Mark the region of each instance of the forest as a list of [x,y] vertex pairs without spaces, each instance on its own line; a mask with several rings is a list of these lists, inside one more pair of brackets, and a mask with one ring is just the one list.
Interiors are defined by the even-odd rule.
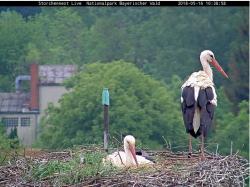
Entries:
[[[214,81],[216,86],[218,98],[218,105],[215,112],[215,118],[206,143],[206,149],[213,151],[219,146],[218,151],[222,154],[229,154],[232,142],[234,152],[248,158],[249,150],[249,7],[241,7],[236,7],[100,7],[74,7],[14,8],[0,9],[0,92],[10,92],[15,90],[14,81],[16,76],[28,73],[30,63],[47,64],[76,64],[80,70],[78,74],[65,82],[65,86],[72,90],[60,99],[60,107],[50,106],[47,110],[48,116],[42,121],[38,140],[34,146],[53,149],[59,149],[71,147],[75,145],[94,144],[101,144],[103,135],[103,111],[101,101],[101,93],[104,86],[110,89],[110,137],[120,137],[121,135],[132,134],[138,139],[139,146],[154,149],[160,149],[170,145],[173,150],[182,150],[187,148],[188,138],[183,123],[180,102],[180,88],[186,78],[193,72],[201,69],[199,58],[200,52],[206,49],[212,50],[216,58],[230,78],[226,79],[214,69]],[[4,148],[8,141],[1,130],[0,139]]]

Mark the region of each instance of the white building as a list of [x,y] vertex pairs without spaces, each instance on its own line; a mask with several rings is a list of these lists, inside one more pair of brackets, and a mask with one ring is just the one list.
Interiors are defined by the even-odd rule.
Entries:
[[[23,145],[30,146],[33,144],[36,139],[37,133],[39,126],[39,122],[44,113],[45,110],[50,102],[57,106],[59,98],[68,91],[65,88],[62,84],[64,80],[70,77],[75,74],[77,70],[76,66],[72,65],[42,65],[32,64],[30,67],[30,75],[20,76],[16,77],[16,89],[17,89],[15,93],[0,93],[0,119],[7,129],[7,133],[10,133],[12,129],[16,128],[18,137],[20,141]],[[20,81],[30,81],[30,93],[24,93],[20,91]]]

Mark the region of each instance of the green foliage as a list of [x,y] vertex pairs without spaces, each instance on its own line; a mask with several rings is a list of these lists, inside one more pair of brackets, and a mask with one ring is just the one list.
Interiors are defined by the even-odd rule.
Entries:
[[86,60],[89,62],[103,61],[107,61],[118,60],[123,58],[123,54],[127,52],[129,48],[127,41],[123,39],[128,35],[126,34],[127,30],[127,29],[126,25],[123,25],[122,21],[114,17],[110,18],[102,18],[104,19],[99,18],[93,27],[89,30],[87,34],[85,34],[86,40],[88,43],[84,46],[86,50]]
[[[244,76],[237,76],[242,68],[247,69],[248,63],[246,57],[249,52],[248,47],[248,16],[249,10],[245,7],[227,7],[222,9],[217,7],[184,7],[181,9],[173,7],[141,8],[110,8],[104,9],[83,7],[79,8],[65,7],[58,8],[42,8],[42,11],[35,15],[24,19],[21,15],[14,11],[2,11],[0,17],[0,24],[2,28],[0,32],[1,39],[0,54],[1,64],[0,73],[9,78],[6,80],[13,80],[16,75],[22,73],[27,73],[27,66],[22,66],[35,62],[42,64],[81,64],[90,63],[98,61],[104,62],[122,59],[132,62],[142,69],[146,72],[151,74],[155,77],[169,82],[173,74],[176,74],[183,79],[192,72],[200,67],[198,60],[200,51],[204,49],[212,49],[215,53],[219,61],[226,70],[230,69],[229,74],[233,79],[233,91],[227,90],[230,97],[234,97],[234,101],[238,101],[242,99],[246,99],[244,89],[246,89],[248,71],[244,71]],[[218,76],[217,84],[221,85],[224,81],[222,77]],[[237,93],[238,87],[243,89]],[[239,82],[239,77],[243,77]]]
[[8,138],[12,139],[17,138],[17,129],[16,126],[13,130],[12,128],[11,131],[8,137]]
[[19,146],[19,142],[17,133],[17,129],[16,126],[13,130],[12,128],[11,131],[9,135],[8,134],[8,138],[10,139],[10,147],[13,149],[17,149]]
[[[249,139],[248,135],[249,129],[249,115],[248,102],[243,100],[237,107],[230,101],[226,95],[223,87],[220,87],[217,91],[218,101],[218,105],[215,111],[215,117],[211,132],[208,138],[208,148],[211,152],[215,152],[218,143],[219,146],[217,151],[221,154],[226,154],[224,155],[230,154],[231,150],[231,140],[233,143],[233,153],[239,151],[239,154],[247,158],[249,154]],[[235,114],[232,110],[233,106],[239,108],[238,112]]]
[[27,61],[35,61],[41,64],[76,64],[81,62],[83,57],[82,49],[83,49],[81,38],[84,30],[84,25],[81,18],[77,13],[70,8],[61,8],[59,9],[55,9],[49,10],[44,8],[41,13],[31,19],[29,23],[30,27],[34,30],[31,36],[31,42],[27,45],[29,46],[29,50],[27,54]]
[[0,82],[4,84],[0,84],[0,90],[6,91],[12,89],[14,89],[10,86],[15,84],[11,83],[9,87],[8,84],[10,81],[14,82],[16,76],[20,73],[25,71],[25,67],[24,58],[26,51],[26,45],[30,38],[30,29],[25,21],[19,13],[7,11],[0,13],[0,41],[1,39],[0,46],[0,65],[1,63],[0,70]]
[[59,186],[67,184],[67,185],[79,183],[83,181],[87,178],[97,176],[106,176],[110,175],[117,170],[110,165],[103,165],[102,159],[105,155],[101,152],[97,152],[93,153],[86,153],[82,155],[84,158],[84,163],[79,163],[79,154],[76,154],[73,159],[66,162],[55,160],[48,161],[48,162],[43,164],[39,163],[30,165],[30,170],[25,177],[27,180],[36,181],[40,181],[53,176],[54,178],[54,184],[57,184]]
[[[242,18],[239,22],[239,25],[237,29],[238,30],[238,34],[235,39],[231,44],[231,47],[229,53],[229,72],[230,82],[227,82],[226,91],[226,92],[232,100],[234,103],[238,103],[242,100],[248,100],[249,98],[249,81],[248,83],[249,77],[249,22],[247,18],[243,16],[248,11],[244,11],[239,14]],[[235,108],[234,112],[236,112],[238,108]]]
[[226,120],[225,115],[227,115],[232,112],[233,104],[228,98],[226,94],[225,93],[225,88],[221,87],[216,90],[218,101],[217,107],[215,108],[214,121],[212,128],[211,138],[212,140],[214,136],[212,133],[216,133],[216,130],[220,127],[223,122],[224,121]]
[[230,112],[223,114],[222,119],[218,120],[218,124],[216,128],[216,134],[214,138],[215,142],[219,143],[219,152],[225,154],[229,154],[231,150],[231,140],[233,144],[233,152],[235,152],[239,151],[239,154],[247,158],[249,157],[249,102],[247,101],[242,101],[239,105],[239,111],[236,115]]
[[0,163],[1,165],[3,160],[4,160],[7,155],[6,155],[9,150],[10,150],[10,146],[9,141],[6,135],[5,134],[5,130],[3,125],[1,123],[0,126],[0,151],[1,149],[0,154]]
[[110,129],[111,137],[117,134],[133,134],[138,140],[138,144],[141,140],[147,146],[156,148],[163,144],[162,136],[168,137],[173,146],[178,145],[182,145],[185,138],[185,131],[183,130],[181,114],[179,109],[179,105],[174,104],[174,99],[173,92],[162,82],[157,81],[146,75],[138,69],[133,64],[120,61],[104,64],[100,63],[96,63],[85,66],[83,72],[67,82],[68,86],[70,86],[74,89],[68,94],[64,95],[60,102],[61,107],[50,107],[48,110],[48,115],[43,123],[41,138],[44,146],[48,146],[52,148],[71,146],[75,144],[92,143],[102,143],[103,121],[103,111],[101,103],[101,93],[103,87],[108,87],[111,96],[110,117]]
[[12,89],[14,88],[14,81],[10,80],[10,78],[8,76],[4,75],[0,75],[0,90],[3,92],[7,92]]
[[0,165],[4,164],[4,163],[12,158],[13,153],[16,154],[16,152],[20,146],[19,147],[19,142],[17,138],[10,139],[6,134],[4,126],[1,122],[0,124]]

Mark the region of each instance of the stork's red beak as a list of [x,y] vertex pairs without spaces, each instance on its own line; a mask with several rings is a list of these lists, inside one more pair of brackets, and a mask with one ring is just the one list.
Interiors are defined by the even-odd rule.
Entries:
[[136,157],[135,146],[130,144],[129,145],[129,149],[134,159],[137,166],[138,166],[138,162]]
[[228,76],[224,71],[217,61],[216,59],[213,59],[211,63],[221,74],[227,78],[228,78]]

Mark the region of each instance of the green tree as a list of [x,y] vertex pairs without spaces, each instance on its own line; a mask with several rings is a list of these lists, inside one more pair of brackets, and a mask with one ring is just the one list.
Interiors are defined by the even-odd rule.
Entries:
[[99,18],[96,22],[84,36],[85,40],[87,41],[85,44],[86,58],[87,62],[94,62],[99,61],[106,62],[108,61],[124,59],[124,53],[126,53],[127,52],[129,47],[126,38],[128,37],[127,30],[127,25],[124,21],[124,19],[119,19],[116,17],[113,17],[109,18]]
[[19,141],[17,133],[17,129],[16,126],[13,130],[12,128],[11,131],[9,135],[8,136],[10,144],[10,147],[13,149],[18,149],[19,147]]
[[24,58],[26,50],[26,45],[30,39],[30,29],[21,15],[13,11],[5,11],[0,13],[0,41],[1,39],[0,46],[0,82],[3,84],[0,84],[0,90],[4,91],[8,91],[14,88],[14,83],[15,77],[19,74],[24,73],[27,68],[24,63]]
[[51,9],[44,8],[41,13],[31,18],[28,23],[30,28],[32,29],[31,37],[31,41],[27,44],[28,48],[28,51],[26,55],[26,61],[31,62],[36,62],[40,64],[81,64],[84,58],[83,44],[85,43],[82,39],[83,35],[83,31],[85,31],[84,23],[82,22],[82,18],[72,8],[68,7],[67,8]]
[[6,131],[2,122],[0,122],[0,165],[4,164],[9,160],[12,158],[13,153],[16,154],[18,149],[20,148],[18,139],[16,138],[12,139],[8,138],[8,134],[7,136]]
[[239,151],[239,154],[247,158],[248,158],[249,154],[249,105],[248,101],[242,101],[239,105],[239,110],[236,115],[231,112],[224,113],[224,114],[220,120],[218,120],[218,123],[215,136],[214,139],[219,145],[219,152],[225,154],[229,154],[231,150],[231,142],[233,142],[233,152]]
[[242,17],[242,18],[237,25],[238,27],[237,26],[238,35],[236,35],[235,40],[231,43],[230,48],[230,50],[228,54],[229,58],[229,73],[230,81],[227,82],[226,91],[226,92],[232,100],[234,103],[238,103],[242,100],[248,100],[249,98],[249,43],[249,22],[248,18],[245,15],[249,13],[247,10],[240,12],[242,13],[238,15]]
[[100,63],[96,63],[85,66],[83,71],[78,75],[67,82],[67,86],[73,90],[64,96],[60,101],[60,107],[51,106],[48,110],[48,114],[44,119],[40,139],[43,145],[53,148],[72,146],[73,144],[98,143],[102,143],[103,121],[103,111],[101,103],[101,92],[103,87],[108,87],[110,92],[111,99],[110,114],[110,127],[111,137],[117,134],[132,134],[142,143],[152,148],[162,147],[164,143],[162,136],[171,142],[172,146],[182,145],[186,145],[186,141],[187,137],[183,129],[179,106],[174,101],[173,92],[162,82],[157,81],[146,75],[138,69],[133,64],[120,61],[104,64]]

